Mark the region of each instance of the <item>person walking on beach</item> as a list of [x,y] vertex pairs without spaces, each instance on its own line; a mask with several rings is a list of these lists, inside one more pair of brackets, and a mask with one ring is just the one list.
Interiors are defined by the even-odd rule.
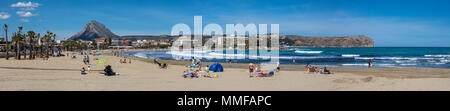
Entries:
[[88,67],[88,71],[90,74],[91,70],[91,67],[89,65]]
[[84,56],[83,61],[84,64],[86,64],[87,60],[86,61],[86,56]]
[[253,77],[254,68],[255,68],[253,63],[251,61],[249,64],[249,73],[250,73],[249,77]]
[[295,64],[295,60],[294,58],[292,63]]
[[230,65],[232,62],[232,58],[230,56],[229,61]]
[[371,68],[372,66],[372,61],[370,59],[368,62],[368,68]]
[[276,70],[278,73],[280,70],[280,62],[278,60]]
[[86,60],[87,64],[90,64],[90,60],[88,59],[90,59],[88,54],[86,57]]

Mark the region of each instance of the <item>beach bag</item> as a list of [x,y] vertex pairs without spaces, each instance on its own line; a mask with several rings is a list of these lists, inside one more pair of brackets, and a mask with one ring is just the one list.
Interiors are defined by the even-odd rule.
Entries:
[[274,71],[270,71],[272,72],[269,72],[269,76],[273,76],[274,75]]

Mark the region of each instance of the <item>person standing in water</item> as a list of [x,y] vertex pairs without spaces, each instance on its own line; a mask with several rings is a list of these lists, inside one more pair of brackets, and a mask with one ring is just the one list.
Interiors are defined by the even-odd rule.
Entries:
[[372,66],[372,60],[369,60],[368,63],[368,68],[371,68]]
[[253,77],[254,68],[255,68],[253,63],[251,61],[249,64],[249,73],[250,73],[249,77]]

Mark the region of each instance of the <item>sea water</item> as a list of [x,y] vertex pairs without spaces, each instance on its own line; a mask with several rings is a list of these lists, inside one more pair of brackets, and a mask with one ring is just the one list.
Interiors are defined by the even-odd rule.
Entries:
[[[367,67],[370,60],[374,67],[413,67],[436,68],[450,68],[450,47],[382,47],[360,48],[309,48],[289,47],[289,50],[279,50],[279,59],[281,64],[293,64],[295,59],[295,65],[308,65],[306,64],[323,66],[346,67]],[[183,51],[179,52],[163,51],[141,52],[129,52],[128,55],[144,58],[154,58],[163,59],[182,60],[189,61],[193,58],[201,58],[202,61],[215,62],[228,62],[229,57],[232,57],[232,62],[237,63],[247,63],[251,61],[255,63],[261,63],[270,61],[270,57],[266,57],[258,54],[259,59],[249,59],[248,50],[244,50],[245,54],[241,54],[235,50],[233,54],[226,54],[221,52],[209,51]],[[218,56],[223,58],[221,59],[214,58]],[[238,59],[239,56],[242,59]]]

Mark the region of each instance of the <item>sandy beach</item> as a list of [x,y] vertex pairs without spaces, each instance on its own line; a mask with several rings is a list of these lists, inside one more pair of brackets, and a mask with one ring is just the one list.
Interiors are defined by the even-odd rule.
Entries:
[[83,56],[78,55],[76,59],[69,57],[52,57],[48,60],[17,60],[11,59],[7,61],[4,58],[0,59],[0,90],[3,91],[130,91],[232,91],[400,91],[429,91],[433,90],[444,91],[450,91],[450,69],[426,68],[376,68],[372,69],[354,68],[339,68],[341,67],[329,68],[335,73],[330,75],[314,74],[307,74],[302,66],[284,65],[280,67],[296,67],[296,69],[288,70],[283,70],[271,77],[249,77],[247,69],[241,68],[232,68],[228,66],[244,66],[247,64],[222,64],[226,67],[224,72],[218,73],[220,78],[201,78],[187,79],[182,77],[183,71],[187,69],[183,63],[187,65],[188,61],[160,61],[171,64],[168,69],[159,69],[159,67],[151,62],[153,60],[134,58],[131,64],[127,64],[119,63],[120,57],[108,55],[94,56],[90,56],[91,59],[98,58],[106,58],[110,60],[107,64],[112,66],[114,71],[121,74],[118,76],[104,76],[102,73],[105,65],[98,65],[92,66],[92,71],[85,75],[80,74],[81,67],[88,67],[82,62]]

